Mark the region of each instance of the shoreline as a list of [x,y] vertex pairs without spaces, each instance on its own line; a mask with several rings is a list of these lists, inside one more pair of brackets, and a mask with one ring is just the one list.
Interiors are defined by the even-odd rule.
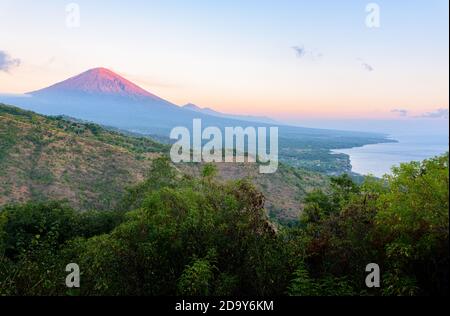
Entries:
[[380,178],[387,174],[391,174],[393,167],[398,166],[403,163],[407,163],[415,161],[419,162],[428,159],[444,154],[449,151],[448,144],[442,140],[447,137],[441,136],[434,138],[426,138],[418,139],[413,135],[406,137],[391,136],[392,142],[385,142],[374,144],[368,144],[360,147],[344,148],[331,150],[331,154],[340,154],[348,157],[351,168],[350,172],[359,175],[364,176],[371,175]]

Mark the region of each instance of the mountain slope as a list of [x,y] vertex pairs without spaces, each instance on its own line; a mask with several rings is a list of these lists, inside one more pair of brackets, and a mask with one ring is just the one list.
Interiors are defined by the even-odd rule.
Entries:
[[127,187],[143,179],[152,159],[158,156],[165,147],[148,139],[127,137],[118,133],[107,131],[96,125],[77,123],[58,118],[48,118],[11,107],[0,105],[0,205],[12,202],[36,201],[48,199],[68,199],[75,208],[82,209],[108,209],[114,207],[121,198]]
[[160,101],[165,101],[160,98],[152,94],[117,74],[105,68],[95,68],[46,88],[36,91],[27,93],[30,95],[35,96],[47,96],[51,94],[74,93],[83,93],[90,94],[111,95],[125,97],[136,99],[143,99],[147,98]]
[[[67,199],[73,207],[82,210],[92,209],[110,210],[117,206],[125,192],[126,188],[137,184],[144,179],[151,165],[152,159],[167,154],[168,146],[159,144],[148,138],[128,136],[118,132],[107,130],[99,125],[77,122],[59,117],[47,117],[13,107],[0,104],[0,206],[15,202],[38,201],[50,199]],[[289,222],[297,219],[306,193],[316,188],[327,186],[328,178],[320,174],[294,168],[281,164],[277,173],[270,175],[260,174],[256,164],[235,164],[223,163],[218,165],[219,173],[218,177],[223,180],[249,178],[266,196],[266,209],[273,219],[282,222]],[[193,163],[174,166],[184,174],[198,175],[203,165]]]

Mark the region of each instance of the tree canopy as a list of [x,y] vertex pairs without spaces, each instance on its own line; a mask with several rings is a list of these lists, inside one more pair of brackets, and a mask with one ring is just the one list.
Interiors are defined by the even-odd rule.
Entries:
[[[264,196],[247,180],[221,182],[215,179],[216,171],[213,165],[206,165],[201,176],[197,178],[180,175],[165,158],[156,159],[146,181],[130,189],[119,209],[106,212],[77,212],[62,202],[31,203],[4,207],[0,212],[0,295],[259,295],[427,295],[448,293],[449,244],[448,239],[448,154],[418,163],[403,164],[383,179],[368,178],[359,186],[347,176],[333,178],[331,188],[326,192],[317,189],[308,195],[305,208],[296,226],[288,227],[272,224],[264,209]],[[365,266],[376,262],[381,268],[381,287],[369,289],[365,284]],[[65,286],[66,267],[70,263],[78,263],[81,273],[81,287],[70,289]]]

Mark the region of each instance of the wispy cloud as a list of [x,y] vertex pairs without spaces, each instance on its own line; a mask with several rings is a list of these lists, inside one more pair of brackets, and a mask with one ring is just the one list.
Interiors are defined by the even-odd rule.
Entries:
[[417,117],[424,118],[441,118],[448,119],[449,117],[449,109],[448,109],[441,108],[434,111],[425,113]]
[[375,70],[374,67],[360,58],[357,59],[360,64],[360,66],[361,66],[363,70],[370,72],[373,72]]
[[48,65],[50,65],[54,63],[55,63],[56,59],[56,57],[54,56],[50,58],[49,59],[47,62]]
[[433,111],[424,113],[419,115],[412,115],[409,110],[403,109],[395,109],[391,110],[391,113],[393,113],[401,117],[420,118],[435,119],[441,119],[439,118],[448,119],[449,117],[449,109],[444,108],[440,108]]
[[305,48],[303,47],[298,46],[295,46],[291,48],[296,52],[297,56],[297,57],[301,58],[305,56],[306,52]]
[[409,115],[409,111],[404,109],[394,109],[390,112],[396,114],[402,117],[407,117]]
[[367,63],[362,63],[362,66],[365,70],[370,72],[374,71],[374,68],[370,65]]
[[9,72],[12,68],[20,66],[21,60],[16,58],[12,58],[8,53],[2,50],[0,50],[0,71]]
[[307,49],[303,46],[293,46],[292,48],[295,52],[298,58],[307,58],[312,60],[316,60],[322,58],[323,56],[323,54],[319,52],[312,50]]

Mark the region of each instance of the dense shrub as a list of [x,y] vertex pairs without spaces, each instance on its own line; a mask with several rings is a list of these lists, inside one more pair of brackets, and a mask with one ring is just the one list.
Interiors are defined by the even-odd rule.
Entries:
[[[309,194],[299,225],[292,227],[275,226],[268,220],[264,208],[264,197],[248,180],[221,182],[215,180],[216,169],[207,164],[200,178],[185,177],[176,172],[164,157],[155,161],[146,181],[130,190],[119,211],[79,213],[59,202],[7,206],[0,211],[0,294],[7,295],[302,295],[427,295],[448,293],[449,246],[448,239],[448,155],[418,163],[403,164],[383,179],[367,178],[363,184],[355,185],[348,176],[334,178],[329,192],[317,190]],[[381,266],[382,288],[369,289],[365,285],[366,265],[373,262]],[[81,268],[81,288],[69,289],[65,287],[66,264],[74,262]]]

